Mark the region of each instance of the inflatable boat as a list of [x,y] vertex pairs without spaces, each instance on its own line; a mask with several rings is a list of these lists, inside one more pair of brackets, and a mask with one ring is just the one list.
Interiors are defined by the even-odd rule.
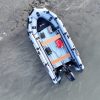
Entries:
[[80,58],[79,53],[71,39],[67,31],[62,22],[57,16],[57,15],[45,8],[34,8],[30,14],[29,13],[27,28],[28,26],[28,35],[33,44],[34,48],[35,46],[36,51],[40,58],[43,64],[47,69],[47,71],[50,77],[55,84],[60,82],[61,80],[62,73],[64,73],[68,79],[72,81],[75,80],[75,77],[71,69],[76,69],[73,71],[81,72],[79,71],[83,71],[84,67]]

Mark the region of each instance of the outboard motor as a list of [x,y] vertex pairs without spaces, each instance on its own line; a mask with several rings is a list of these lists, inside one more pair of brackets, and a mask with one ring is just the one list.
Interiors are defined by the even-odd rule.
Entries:
[[74,81],[75,79],[75,77],[73,73],[70,69],[71,66],[69,65],[63,65],[62,69],[66,76],[70,81]]

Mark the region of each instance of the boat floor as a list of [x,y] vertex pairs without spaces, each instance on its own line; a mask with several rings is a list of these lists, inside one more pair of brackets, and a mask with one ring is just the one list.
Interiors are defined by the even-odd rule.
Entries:
[[[52,53],[53,54],[48,55],[48,57],[51,62],[58,58],[59,58],[67,54],[68,52],[67,47],[66,49],[65,44],[62,48],[58,48],[55,42],[54,40],[54,42],[50,42],[50,43],[44,46],[43,45],[44,50],[48,47],[51,49]],[[51,27],[52,28],[51,26],[48,26],[39,32],[38,33],[38,34],[40,38],[40,42],[46,41],[46,40],[55,36],[58,34],[60,34],[59,31],[59,29],[58,29],[55,31],[49,32],[51,31],[47,29]],[[69,62],[71,60],[70,56],[69,58],[65,58],[65,59],[57,63],[53,64],[54,68],[56,68],[60,66],[65,63]],[[45,34],[45,38],[41,38],[41,34],[45,33],[43,34]]]

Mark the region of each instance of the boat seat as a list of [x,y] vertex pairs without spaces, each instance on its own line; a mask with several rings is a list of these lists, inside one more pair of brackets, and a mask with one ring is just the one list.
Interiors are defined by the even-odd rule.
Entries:
[[53,65],[59,62],[63,61],[63,60],[71,57],[70,53],[66,53],[66,54],[50,62],[53,64]]
[[56,41],[58,39],[62,37],[60,36],[62,35],[58,34],[54,36],[48,39],[47,39],[42,42],[41,41],[42,46],[45,46],[52,42]]

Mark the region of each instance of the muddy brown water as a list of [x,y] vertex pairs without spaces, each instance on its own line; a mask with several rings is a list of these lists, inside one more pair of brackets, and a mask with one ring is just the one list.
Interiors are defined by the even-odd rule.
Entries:
[[[34,0],[0,0],[0,100],[100,100],[100,66],[100,11],[100,0],[51,0],[53,1],[45,0],[40,1]],[[44,5],[44,1],[47,8],[48,8],[53,11],[60,17],[67,29],[74,42],[80,53],[80,55],[85,66],[85,70],[81,73],[75,73],[77,79],[73,82],[68,81],[65,77],[64,77],[59,85],[54,85],[50,79],[43,66],[38,56],[35,51],[35,50],[26,33],[26,20],[28,15],[27,12],[31,7],[29,6],[41,6],[38,4]]]

